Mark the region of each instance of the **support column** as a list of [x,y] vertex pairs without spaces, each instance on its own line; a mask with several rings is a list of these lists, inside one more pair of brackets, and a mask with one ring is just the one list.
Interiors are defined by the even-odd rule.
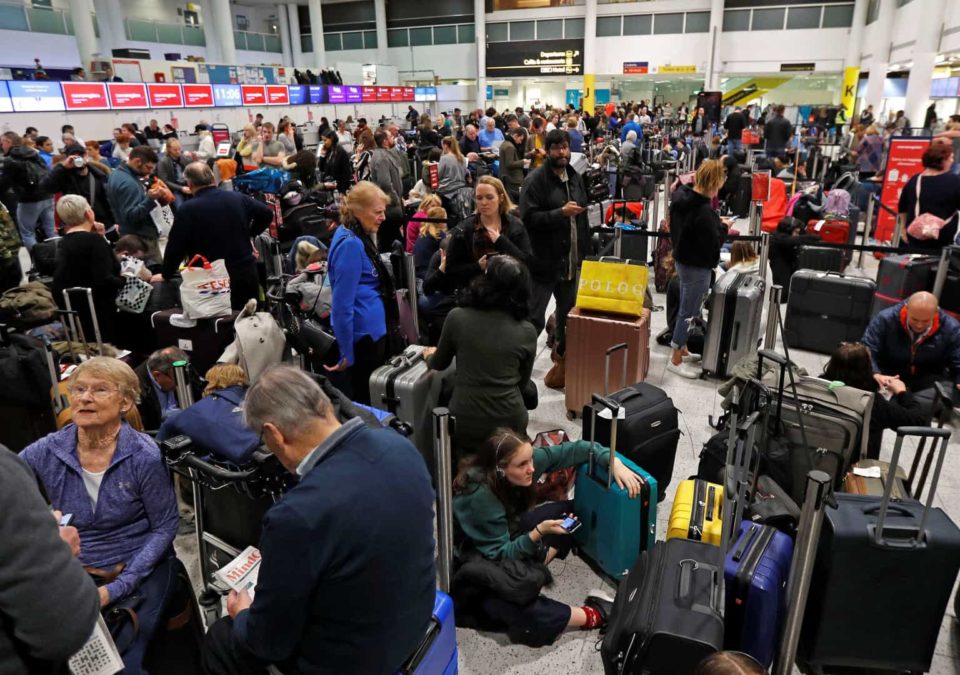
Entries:
[[477,108],[486,110],[486,88],[487,84],[486,75],[486,41],[485,14],[486,12],[484,0],[474,0],[475,32],[475,40],[477,52],[477,81],[476,104]]
[[291,48],[290,29],[287,9],[287,5],[282,3],[277,5],[277,19],[281,41],[283,64],[292,66],[293,64]]
[[597,0],[586,0],[586,6],[584,32],[583,77],[583,89],[584,93],[582,106],[584,110],[593,114],[596,106],[595,89],[596,57],[596,34],[597,12]]
[[844,75],[840,100],[841,105],[845,106],[847,118],[852,120],[854,116],[856,107],[864,32],[869,0],[856,0],[852,19],[852,23],[848,41],[847,52],[844,64]]
[[69,0],[69,8],[73,22],[80,62],[82,67],[89,71],[93,55],[98,52],[93,19],[90,13],[89,0]]
[[292,59],[294,67],[299,69],[304,67],[304,60],[301,42],[301,31],[297,3],[288,5],[289,24],[291,48]]
[[100,33],[101,53],[105,60],[111,58],[113,49],[122,47],[127,41],[124,19],[124,14],[118,0],[94,0],[94,9]]
[[724,6],[724,0],[711,0],[711,5],[709,31],[709,47],[705,81],[704,86],[706,91],[720,91],[720,42],[721,38]]
[[234,34],[233,30],[234,22],[230,6],[229,0],[210,0],[219,39],[220,53],[223,64],[234,65],[238,64]]
[[377,42],[377,64],[388,64],[387,39],[387,24],[386,17],[385,0],[374,0]]
[[211,63],[224,63],[220,47],[220,38],[216,20],[213,8],[213,0],[201,0],[201,17],[204,36],[207,61]]
[[880,106],[883,95],[884,85],[890,61],[891,44],[893,29],[893,22],[896,11],[896,0],[880,0],[879,14],[871,49],[873,56],[870,67],[865,105],[873,105],[875,109],[875,116],[879,121],[881,110]]
[[926,110],[930,102],[930,90],[932,79],[932,74],[939,49],[946,7],[946,0],[922,0],[924,4],[922,15],[925,19],[916,23],[916,41],[908,83],[904,111],[914,127],[923,127]]
[[321,0],[309,0],[309,14],[311,29],[311,33],[313,48],[313,65],[320,69],[326,68],[323,21],[322,12]]

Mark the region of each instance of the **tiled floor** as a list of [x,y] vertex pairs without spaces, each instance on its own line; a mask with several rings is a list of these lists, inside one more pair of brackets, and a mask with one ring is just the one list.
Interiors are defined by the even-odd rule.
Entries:
[[[598,635],[595,631],[566,633],[552,646],[536,649],[509,644],[503,635],[459,629],[460,671],[466,675],[533,674],[567,675],[604,672],[597,650]],[[666,371],[668,350],[652,343],[648,381],[665,389],[682,413],[681,428],[683,432],[678,450],[673,480],[666,499],[658,508],[658,533],[662,538],[676,482],[696,472],[700,448],[711,434],[708,417],[719,413],[718,379],[686,380]],[[540,352],[534,371],[534,379],[540,383],[540,407],[530,415],[530,433],[562,427],[574,438],[580,438],[580,424],[566,419],[563,393],[542,388],[542,379],[550,364],[549,353],[541,335]],[[571,556],[567,561],[554,563],[555,584],[546,594],[565,603],[581,603],[590,589],[603,587],[603,582],[578,558]],[[931,672],[940,675],[960,674],[960,634],[951,603],[941,629]],[[960,448],[953,442],[945,466],[937,503],[960,523]],[[792,350],[790,356],[812,374],[819,374],[827,359],[822,355]],[[193,537],[179,537],[177,543],[182,555],[196,565],[195,545]],[[652,329],[655,336],[665,325],[665,311],[653,313]],[[864,276],[875,276],[874,262],[870,257]],[[892,447],[892,435],[888,432],[883,449],[887,455]],[[664,302],[663,295],[657,294],[654,299],[661,306]],[[922,570],[904,570],[904,574],[922,574]]]

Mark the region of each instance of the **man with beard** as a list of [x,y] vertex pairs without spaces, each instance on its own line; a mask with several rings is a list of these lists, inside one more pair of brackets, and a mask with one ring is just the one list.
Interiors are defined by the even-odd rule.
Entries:
[[580,261],[589,254],[590,244],[586,208],[588,201],[586,190],[580,175],[569,166],[570,152],[569,133],[558,129],[548,133],[544,141],[546,157],[543,165],[529,174],[524,182],[520,197],[521,217],[529,233],[533,252],[530,270],[533,282],[531,301],[531,320],[539,333],[545,327],[545,313],[551,294],[556,300],[556,349],[553,356],[555,363],[544,379],[544,384],[551,388],[563,388],[565,381],[565,331],[567,315],[575,302]]

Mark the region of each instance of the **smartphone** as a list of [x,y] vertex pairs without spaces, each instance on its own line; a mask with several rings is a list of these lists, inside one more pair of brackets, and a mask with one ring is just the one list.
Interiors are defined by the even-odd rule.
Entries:
[[75,516],[71,513],[67,514],[63,514],[59,522],[59,527],[65,527],[70,526],[74,517]]
[[572,534],[578,530],[582,526],[582,522],[573,516],[568,516],[562,521],[561,526],[564,529],[570,534]]

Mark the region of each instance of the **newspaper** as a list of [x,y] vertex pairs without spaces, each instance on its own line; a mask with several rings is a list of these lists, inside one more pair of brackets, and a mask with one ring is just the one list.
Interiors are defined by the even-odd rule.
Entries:
[[214,577],[219,584],[229,590],[241,591],[246,590],[252,599],[257,582],[261,558],[261,554],[256,547],[248,546],[240,555],[228,564],[214,573]]
[[101,614],[98,618],[91,636],[81,649],[68,661],[69,669],[73,675],[114,675],[124,670],[124,664]]

